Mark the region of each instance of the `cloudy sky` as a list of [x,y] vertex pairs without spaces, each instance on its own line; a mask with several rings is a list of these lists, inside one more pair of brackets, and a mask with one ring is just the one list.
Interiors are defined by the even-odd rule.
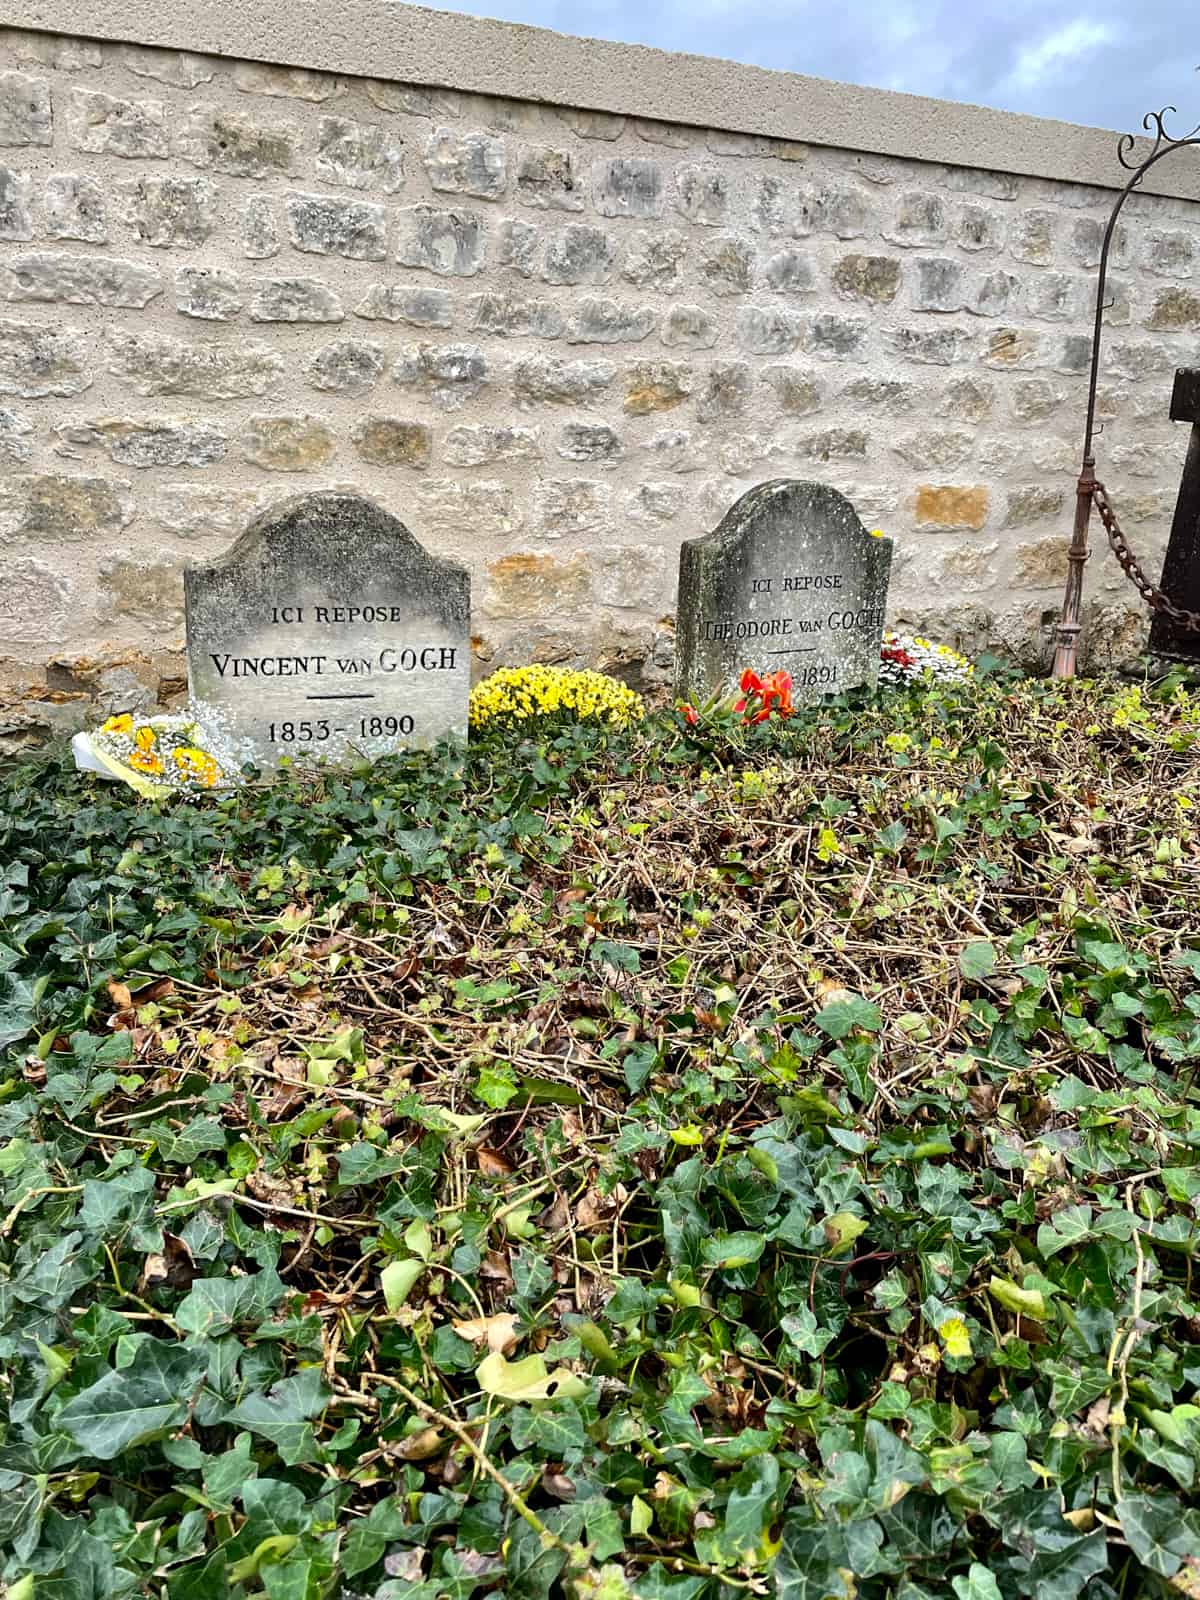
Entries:
[[1200,122],[1200,15],[1193,0],[962,0],[724,0],[478,0],[455,4],[424,0],[438,9],[464,11],[546,26],[563,32],[685,50],[856,83],[970,102],[1122,130],[1139,128],[1145,111],[1174,103],[1190,126]]

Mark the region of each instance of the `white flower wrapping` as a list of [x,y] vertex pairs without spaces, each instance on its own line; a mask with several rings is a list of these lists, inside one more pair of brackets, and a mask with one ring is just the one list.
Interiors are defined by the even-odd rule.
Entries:
[[241,761],[231,744],[189,715],[136,718],[129,713],[111,717],[93,732],[76,734],[71,745],[76,767],[128,785],[143,797],[159,799],[172,795],[194,796],[237,784]]
[[888,630],[882,635],[879,680],[881,686],[900,687],[921,682],[929,678],[943,682],[967,682],[974,674],[974,667],[967,659],[947,645],[934,642],[920,636],[901,634]]

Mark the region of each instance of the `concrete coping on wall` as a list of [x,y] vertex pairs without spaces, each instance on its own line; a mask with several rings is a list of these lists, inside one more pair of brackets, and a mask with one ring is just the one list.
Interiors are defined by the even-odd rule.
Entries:
[[[302,0],[96,0],[84,9],[77,0],[9,0],[4,21],[9,26],[446,88],[930,162],[1120,189],[1128,177],[1117,161],[1116,134],[1079,125],[639,46],[565,36],[546,29],[427,9],[395,0]],[[1200,199],[1200,149],[1162,160],[1145,178],[1145,191],[1188,199]]]

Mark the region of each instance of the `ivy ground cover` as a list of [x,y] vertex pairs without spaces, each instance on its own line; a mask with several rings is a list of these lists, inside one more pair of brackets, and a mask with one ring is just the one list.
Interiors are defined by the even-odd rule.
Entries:
[[9,774],[0,823],[0,1571],[13,1600],[314,1600],[321,1597],[716,1600],[777,1593],[789,1600],[1061,1600],[1200,1595],[1200,1232],[1198,704],[1179,688],[1020,684],[988,679],[724,732],[664,715],[619,733],[568,726],[477,739],[460,759],[434,755],[182,805],[143,803],[51,764]]

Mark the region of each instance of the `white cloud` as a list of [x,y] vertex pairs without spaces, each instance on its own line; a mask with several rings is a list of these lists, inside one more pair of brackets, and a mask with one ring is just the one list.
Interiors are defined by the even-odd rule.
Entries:
[[1008,77],[1008,84],[1017,90],[1033,91],[1061,78],[1083,58],[1103,47],[1118,42],[1119,29],[1107,22],[1078,18],[1052,31],[1036,43],[1021,47]]

